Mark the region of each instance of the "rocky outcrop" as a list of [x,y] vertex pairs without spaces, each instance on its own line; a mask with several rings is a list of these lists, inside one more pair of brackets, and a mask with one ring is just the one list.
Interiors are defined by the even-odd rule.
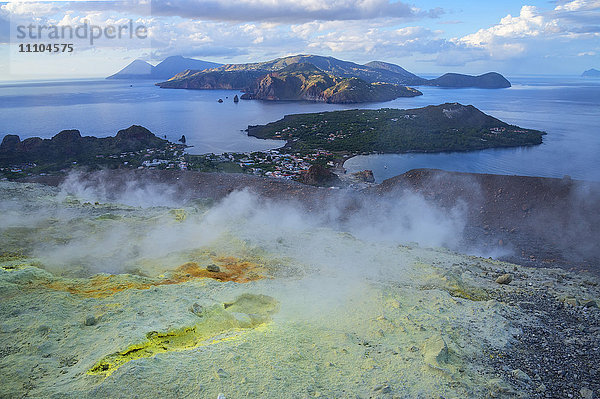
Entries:
[[0,151],[15,151],[20,147],[21,141],[19,136],[17,135],[6,135],[3,139],[1,144],[0,145]]
[[144,127],[137,125],[133,125],[126,129],[120,130],[114,138],[98,139],[96,140],[106,140],[105,144],[111,147],[115,150],[126,151],[133,151],[146,148],[155,147],[161,147],[167,144],[168,142],[155,136],[154,134]]
[[342,183],[339,177],[328,169],[323,166],[319,165],[312,165],[309,169],[302,174],[300,178],[300,182],[310,185],[314,186],[327,187],[338,187],[342,185]]
[[457,206],[465,210],[464,216],[467,224],[463,239],[475,248],[498,248],[502,239],[502,251],[506,252],[501,259],[519,264],[548,267],[565,267],[586,270],[599,274],[600,252],[596,237],[600,236],[600,183],[566,179],[462,173],[428,169],[416,169],[384,181],[372,190],[379,195],[393,195],[407,189],[415,192],[445,209],[452,209]]
[[70,161],[78,161],[93,159],[96,155],[107,154],[117,154],[122,152],[142,150],[148,148],[164,148],[169,142],[159,138],[143,126],[134,125],[130,127],[119,131],[115,137],[100,138],[92,137],[82,137],[79,130],[66,130],[62,131],[50,139],[29,138],[21,142],[18,136],[12,135],[5,136],[0,147],[0,166],[6,166],[11,164],[31,162],[40,163],[54,163],[58,164]]
[[372,170],[365,170],[363,171],[356,172],[352,174],[351,175],[351,180],[352,180],[359,183],[374,183],[375,181],[374,175]]

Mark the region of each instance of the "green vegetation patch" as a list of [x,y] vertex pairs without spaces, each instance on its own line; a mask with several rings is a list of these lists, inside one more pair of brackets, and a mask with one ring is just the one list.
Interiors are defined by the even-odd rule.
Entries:
[[288,139],[288,147],[295,151],[310,151],[316,149],[334,152],[348,152],[353,154],[377,152],[383,153],[430,152],[479,150],[489,148],[523,146],[541,144],[544,132],[510,125],[484,113],[474,107],[453,103],[408,110],[390,109],[368,110],[355,110],[289,115],[278,121],[264,125],[248,127],[248,134],[262,139]]

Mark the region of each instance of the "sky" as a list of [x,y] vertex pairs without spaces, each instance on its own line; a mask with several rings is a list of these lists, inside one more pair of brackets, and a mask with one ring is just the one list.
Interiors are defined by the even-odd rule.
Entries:
[[[293,54],[317,54],[362,63],[377,60],[395,63],[414,73],[427,75],[451,72],[476,74],[494,71],[510,76],[535,74],[578,75],[590,68],[600,69],[600,0],[456,1],[426,0],[417,1],[377,0],[123,0],[119,1],[34,1],[0,2],[0,80],[91,77],[102,77],[114,73],[135,59],[140,58],[155,64],[169,55],[180,55],[222,63],[239,63],[263,61]],[[59,44],[59,51],[27,52],[21,45]],[[81,39],[65,36],[65,27],[73,29],[87,25],[88,37]],[[123,26],[127,26],[121,38],[108,37]],[[90,43],[90,26],[95,26],[97,37]],[[139,28],[140,36],[127,36],[128,32]],[[73,51],[64,52],[64,44],[72,44]],[[57,29],[54,36],[50,36],[50,29]],[[61,28],[63,36],[55,36]]]

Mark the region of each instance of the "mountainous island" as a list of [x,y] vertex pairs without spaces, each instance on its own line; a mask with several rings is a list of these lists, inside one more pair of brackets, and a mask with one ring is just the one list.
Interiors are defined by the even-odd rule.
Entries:
[[522,146],[541,144],[544,132],[510,125],[484,113],[470,105],[466,106],[458,103],[449,103],[440,105],[408,110],[390,109],[368,110],[353,110],[289,115],[278,121],[263,125],[248,127],[247,131],[250,136],[266,139],[286,139],[289,151],[311,151],[317,148],[336,153],[354,154],[375,152],[382,153],[428,152],[478,150],[488,148]]
[[510,87],[510,83],[501,74],[493,73],[477,76],[454,74],[446,74],[436,79],[428,80],[411,73],[397,65],[376,61],[362,65],[329,57],[310,55],[296,55],[264,62],[244,64],[230,64],[203,71],[186,70],[157,85],[162,88],[197,89],[229,89],[245,91],[244,99],[277,100],[304,100],[337,103],[354,103],[378,101],[386,101],[400,97],[413,96],[422,94],[418,90],[405,87],[407,85],[418,85],[448,87],[466,87],[499,88]]
[[600,78],[600,70],[598,70],[593,68],[583,72],[581,76],[583,77],[594,78]]
[[487,89],[504,88],[512,87],[511,86],[510,82],[500,74],[494,72],[490,72],[482,75],[476,76],[452,73],[447,73],[435,79],[427,81],[426,85],[431,86],[436,86],[448,88],[460,88],[471,87]]
[[143,60],[135,60],[118,72],[106,78],[109,79],[168,79],[180,72],[188,69],[200,71],[221,66],[221,64],[193,59],[180,56],[172,56],[165,59],[155,66]]

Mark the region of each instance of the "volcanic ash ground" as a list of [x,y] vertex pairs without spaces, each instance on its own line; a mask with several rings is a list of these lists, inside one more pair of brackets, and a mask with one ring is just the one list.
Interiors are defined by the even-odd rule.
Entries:
[[0,182],[0,371],[2,375],[0,397],[110,398],[155,397],[216,398],[221,393],[227,398],[392,398],[527,397],[542,385],[520,368],[499,373],[497,360],[511,353],[521,340],[524,327],[541,323],[536,314],[502,299],[517,295],[534,297],[542,291],[568,306],[588,305],[591,313],[598,298],[597,283],[561,270],[535,270],[443,250],[364,239],[314,221],[291,208],[267,203],[247,192],[237,192],[218,203],[197,200],[182,206],[138,207],[67,195],[61,190],[38,185]]

